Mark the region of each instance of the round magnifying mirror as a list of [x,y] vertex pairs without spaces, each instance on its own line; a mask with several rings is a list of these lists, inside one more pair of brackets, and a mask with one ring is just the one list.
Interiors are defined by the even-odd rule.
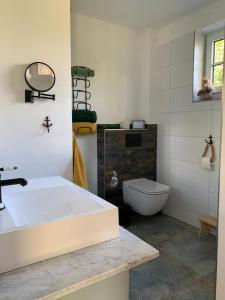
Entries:
[[36,91],[39,92],[44,92],[48,91],[54,86],[55,82],[55,74],[52,68],[48,65],[42,62],[34,62],[28,66],[25,72],[25,80],[28,85],[31,89]]

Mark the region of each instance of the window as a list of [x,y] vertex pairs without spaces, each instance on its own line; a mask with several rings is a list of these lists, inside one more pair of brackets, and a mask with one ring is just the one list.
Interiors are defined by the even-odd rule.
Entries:
[[206,74],[207,78],[209,78],[213,86],[216,93],[221,92],[222,90],[223,81],[224,67],[224,33],[223,31],[219,31],[212,34],[208,34],[207,38],[206,69]]
[[224,57],[224,39],[220,39],[222,40],[217,40],[213,42],[213,52],[212,71],[212,82],[215,89],[221,87],[222,87],[223,81],[223,73],[224,65],[223,67]]

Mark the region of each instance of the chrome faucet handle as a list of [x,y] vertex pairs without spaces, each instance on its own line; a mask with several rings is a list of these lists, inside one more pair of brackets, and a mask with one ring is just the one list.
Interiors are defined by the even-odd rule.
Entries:
[[0,167],[0,172],[11,171],[13,171],[19,169],[15,166],[11,167],[10,166],[8,167]]
[[118,186],[119,182],[118,175],[116,171],[112,171],[111,174],[111,178],[110,176],[109,181],[108,183],[111,188],[116,188]]
[[112,171],[112,176],[113,176],[117,177],[118,175],[116,171]]

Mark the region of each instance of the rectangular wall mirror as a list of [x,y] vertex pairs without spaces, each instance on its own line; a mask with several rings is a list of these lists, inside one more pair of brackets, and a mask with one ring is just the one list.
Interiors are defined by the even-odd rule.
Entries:
[[223,84],[224,64],[224,25],[218,23],[206,28],[202,29],[195,32],[194,55],[194,63],[193,86],[193,102],[216,100],[222,100],[222,88]]

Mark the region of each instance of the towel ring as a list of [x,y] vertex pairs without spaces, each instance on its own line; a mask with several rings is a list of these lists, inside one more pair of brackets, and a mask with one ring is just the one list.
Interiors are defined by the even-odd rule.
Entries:
[[206,138],[205,140],[206,144],[211,145],[215,144],[214,143],[213,141],[213,137],[211,134],[208,139],[209,139],[209,142]]

